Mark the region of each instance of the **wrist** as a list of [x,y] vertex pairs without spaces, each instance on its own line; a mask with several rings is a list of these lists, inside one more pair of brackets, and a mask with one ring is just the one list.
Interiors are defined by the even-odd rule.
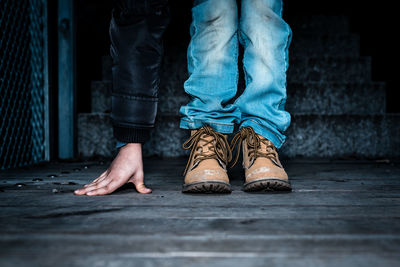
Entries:
[[139,145],[141,146],[143,144],[139,143],[130,143],[117,141],[116,148],[117,149],[119,149],[128,145],[136,144],[136,146]]
[[142,144],[140,143],[128,143],[119,149],[119,153],[123,151],[128,153],[141,154],[142,152]]
[[127,147],[136,147],[136,148],[140,147],[141,148],[142,147],[142,143],[128,143],[124,146]]

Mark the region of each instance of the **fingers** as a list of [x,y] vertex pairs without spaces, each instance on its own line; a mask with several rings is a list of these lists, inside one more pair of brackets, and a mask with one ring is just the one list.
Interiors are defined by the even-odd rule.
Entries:
[[92,188],[93,190],[93,186],[95,186],[99,184],[100,182],[104,181],[107,177],[107,171],[106,171],[103,173],[96,179],[90,183],[85,185],[81,188],[74,191],[74,194],[78,195],[82,195],[89,191],[88,188]]
[[86,195],[91,196],[100,195],[104,195],[109,194],[113,192],[125,183],[121,180],[111,180],[109,183],[102,186],[96,189],[90,191],[86,193]]
[[95,184],[103,180],[107,177],[108,170],[105,171],[98,177],[90,183],[83,186],[84,188]]
[[103,181],[107,178],[107,176],[103,176],[105,177],[102,177],[93,181],[90,183],[83,186],[85,188],[95,185],[96,185]]
[[102,173],[99,177],[94,180],[89,184],[84,185],[84,187],[86,187],[92,184],[94,184],[105,178],[106,178],[107,174],[107,171],[106,171]]
[[84,187],[80,193],[81,194],[86,194],[91,191],[107,186],[108,184],[112,182],[113,179],[110,177],[108,177],[97,183],[89,185],[88,187]]
[[[73,192],[77,195],[89,195],[87,196],[104,195],[109,194],[113,192],[121,186],[126,183],[126,179],[119,177],[109,175],[101,178],[103,179],[97,180],[96,184],[94,181],[86,186]],[[127,181],[134,184],[137,191],[142,194],[148,194],[152,192],[152,190],[146,187],[144,183],[144,177],[143,173],[139,173],[132,178]]]

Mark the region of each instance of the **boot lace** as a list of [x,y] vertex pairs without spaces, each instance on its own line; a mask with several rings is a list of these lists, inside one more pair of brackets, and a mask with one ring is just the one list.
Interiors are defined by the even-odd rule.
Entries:
[[[186,141],[185,141],[182,146],[184,150],[191,149],[189,159],[184,172],[184,176],[187,173],[192,162],[194,163],[193,166],[195,166],[201,161],[207,159],[214,159],[225,164],[224,168],[231,161],[232,157],[232,153],[228,142],[226,136],[220,133],[215,131],[209,126],[204,126],[198,130]],[[214,138],[206,139],[210,136]],[[205,147],[209,148],[204,151],[204,150]]]
[[[237,145],[236,155],[233,163],[231,167],[235,166],[238,161],[243,140],[246,140],[246,144],[248,148],[248,155],[251,165],[259,157],[263,157],[269,159],[277,165],[281,167],[281,163],[280,163],[276,149],[272,142],[264,138],[260,138],[254,131],[252,127],[243,127],[232,139],[230,148],[232,152]],[[261,149],[261,144],[264,144],[266,149],[265,150]]]

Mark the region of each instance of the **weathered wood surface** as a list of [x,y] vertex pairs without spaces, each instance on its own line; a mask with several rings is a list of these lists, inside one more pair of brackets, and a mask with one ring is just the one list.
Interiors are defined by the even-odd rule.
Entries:
[[154,191],[149,195],[138,195],[132,186],[126,186],[110,196],[89,197],[72,195],[73,190],[90,181],[102,172],[109,164],[100,162],[54,163],[36,167],[0,172],[0,266],[267,266],[400,266],[400,162],[296,160],[284,162],[294,188],[292,193],[267,193],[251,194],[241,191],[243,173],[239,166],[229,172],[234,191],[228,195],[186,195],[181,193],[182,175],[185,164],[185,159],[146,159],[146,182]]

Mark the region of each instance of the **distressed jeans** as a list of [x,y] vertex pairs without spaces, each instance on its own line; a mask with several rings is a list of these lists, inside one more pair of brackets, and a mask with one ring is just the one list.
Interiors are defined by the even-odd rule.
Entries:
[[[191,101],[180,108],[181,119],[180,127],[184,129],[197,129],[205,125],[210,125],[216,131],[228,134],[233,132],[236,123],[240,128],[251,126],[255,132],[268,139],[279,149],[284,142],[286,137],[283,133],[289,127],[291,118],[289,113],[285,111],[286,93],[286,72],[288,68],[288,48],[291,41],[291,30],[287,23],[282,19],[282,0],[242,0],[240,20],[236,0],[195,0],[192,10],[192,22],[190,28],[191,39],[187,53],[189,78],[184,84],[185,92],[191,96]],[[238,47],[240,43],[244,47],[243,62],[246,89],[233,103],[227,103],[234,98],[237,92],[238,74]]]

